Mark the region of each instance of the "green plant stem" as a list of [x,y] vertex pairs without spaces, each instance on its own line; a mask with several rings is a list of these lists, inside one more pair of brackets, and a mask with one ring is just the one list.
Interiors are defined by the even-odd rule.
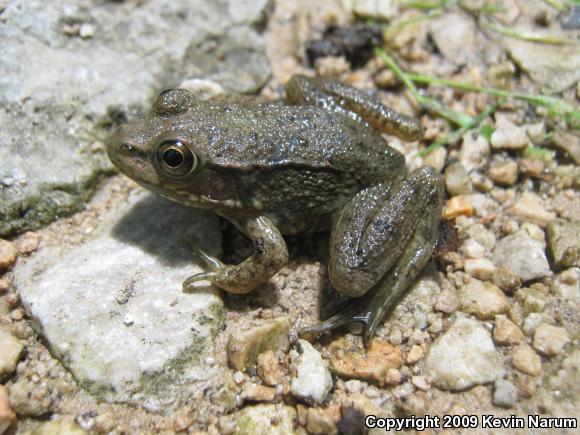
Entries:
[[426,109],[436,113],[443,117],[460,126],[468,125],[472,121],[471,117],[444,107],[443,105],[436,100],[422,95],[411,80],[409,79],[408,74],[403,71],[392,57],[386,53],[386,51],[378,47],[375,50],[375,54],[382,59],[389,68],[393,71],[397,78],[403,82],[417,102],[423,106]]
[[430,144],[428,147],[418,153],[419,157],[423,157],[430,153],[441,146],[457,141],[468,131],[476,127],[484,120],[491,115],[502,105],[505,100],[501,99],[491,106],[485,111],[473,119],[470,123],[459,128],[450,133],[443,138]]
[[409,73],[405,73],[406,77],[413,82],[443,86],[473,92],[484,93],[498,97],[511,98],[524,101],[537,106],[542,106],[553,112],[562,116],[568,117],[571,121],[576,123],[580,121],[580,108],[571,105],[557,98],[543,95],[532,95],[502,90],[495,88],[475,85],[446,79],[431,77],[419,74]]
[[489,29],[506,36],[525,41],[554,45],[573,45],[576,43],[570,40],[550,35],[543,35],[531,32],[518,31],[504,27],[488,23],[482,23],[482,27]]
[[428,10],[443,8],[447,7],[450,3],[455,0],[442,0],[438,2],[434,2],[415,0],[399,0],[401,4],[419,9]]
[[550,5],[559,11],[562,12],[567,10],[567,5],[563,2],[560,0],[544,0],[544,2]]

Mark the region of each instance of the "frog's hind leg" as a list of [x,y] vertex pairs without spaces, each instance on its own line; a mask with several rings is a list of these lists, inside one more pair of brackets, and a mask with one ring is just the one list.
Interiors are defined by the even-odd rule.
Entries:
[[424,135],[424,129],[418,120],[401,114],[384,105],[380,101],[361,90],[341,83],[315,78],[311,78],[296,74],[286,85],[286,98],[290,104],[301,105],[313,105],[321,107],[326,110],[340,112],[360,122],[366,122],[381,132],[395,135],[400,138],[408,141],[419,140]]
[[[346,300],[337,314],[323,322],[304,328],[300,333],[316,333],[337,328],[355,322],[360,322],[364,324],[364,343],[368,346],[377,327],[385,314],[402,295],[430,258],[436,242],[442,199],[442,188],[438,179],[432,168],[420,168],[408,177],[403,184],[407,182],[407,187],[415,181],[414,187],[423,190],[414,210],[417,218],[414,229],[401,254],[396,257],[385,275],[363,296]],[[351,206],[361,209],[360,205],[355,202]],[[398,192],[394,192],[391,197],[395,196]],[[395,252],[397,247],[392,247]],[[376,221],[371,226],[376,225]]]

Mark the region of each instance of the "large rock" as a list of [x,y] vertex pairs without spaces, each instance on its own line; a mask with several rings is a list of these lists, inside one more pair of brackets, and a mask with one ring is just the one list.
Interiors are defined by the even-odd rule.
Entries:
[[220,243],[219,223],[212,214],[181,206],[138,190],[131,195],[123,206],[104,213],[100,220],[100,227],[80,245],[67,246],[61,241],[43,248],[26,264],[20,264],[16,270],[15,283],[36,330],[43,336],[51,350],[71,372],[80,385],[101,399],[138,404],[154,410],[171,410],[203,385],[199,382],[215,377],[217,367],[207,366],[203,361],[213,353],[215,338],[223,323],[223,304],[212,287],[202,287],[192,294],[182,293],[182,280],[202,269],[193,262],[192,242],[214,254]]
[[79,210],[102,174],[112,171],[112,167],[99,143],[106,139],[115,124],[149,108],[152,98],[163,89],[178,86],[185,78],[207,78],[219,82],[229,92],[255,92],[266,82],[270,73],[261,38],[254,28],[263,22],[271,0],[217,0],[160,0],[144,2],[93,2],[86,0],[57,0],[49,2],[38,0],[10,0],[3,3],[0,31],[0,125],[0,236],[8,235],[47,223],[59,216]]
[[435,385],[445,390],[462,390],[478,385],[492,382],[501,377],[504,371],[499,354],[496,350],[489,334],[478,321],[467,318],[458,318],[444,334],[436,340],[430,349],[425,361],[425,372]]

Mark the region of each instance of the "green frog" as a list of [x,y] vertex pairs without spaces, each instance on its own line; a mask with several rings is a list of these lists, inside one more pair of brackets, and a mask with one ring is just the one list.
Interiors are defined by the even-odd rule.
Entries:
[[288,262],[288,253],[283,235],[330,230],[329,277],[332,285],[345,299],[338,313],[325,321],[305,328],[301,332],[317,333],[356,322],[364,323],[363,337],[367,346],[385,313],[395,303],[430,258],[436,241],[442,205],[441,180],[432,168],[424,167],[408,173],[403,155],[389,146],[381,133],[393,134],[405,140],[420,140],[424,130],[418,121],[395,112],[361,90],[336,82],[295,75],[286,85],[286,102],[266,102],[251,97],[221,96],[205,101],[197,100],[188,90],[172,89],[162,92],[156,99],[150,112],[142,118],[124,124],[113,134],[107,146],[109,158],[125,174],[146,188],[179,203],[211,210],[231,222],[248,237],[253,245],[253,254],[238,265],[227,265],[203,252],[199,252],[208,270],[188,278],[183,283],[185,290],[197,281],[208,281],[228,292],[245,294],[265,282]]

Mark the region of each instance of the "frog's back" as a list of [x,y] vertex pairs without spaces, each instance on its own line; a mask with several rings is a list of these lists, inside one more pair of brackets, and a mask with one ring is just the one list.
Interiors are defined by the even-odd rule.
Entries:
[[272,104],[257,105],[250,108],[240,105],[222,106],[209,104],[208,110],[204,110],[201,116],[210,118],[199,124],[207,126],[209,163],[217,167],[243,171],[262,171],[274,173],[282,169],[304,169],[323,172],[336,172],[356,178],[363,185],[398,176],[404,166],[404,157],[389,146],[380,134],[367,125],[356,122],[341,114],[329,112],[314,106],[288,106]]
[[385,140],[373,129],[339,114],[308,106],[259,105],[248,108],[238,105],[211,106],[197,115],[204,119],[197,122],[197,128],[205,128],[201,140],[207,140],[207,166],[235,178],[238,202],[241,206],[235,214],[266,214],[285,234],[324,229],[328,229],[334,215],[357,192],[366,186],[381,182],[388,182],[405,171],[404,157],[388,146]]

